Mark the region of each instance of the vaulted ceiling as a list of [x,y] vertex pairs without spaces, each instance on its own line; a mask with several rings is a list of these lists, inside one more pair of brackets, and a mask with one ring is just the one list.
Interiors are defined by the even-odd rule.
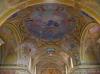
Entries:
[[[3,0],[3,2],[6,1],[7,6],[8,4],[8,9],[10,9],[11,8],[8,13],[3,16],[1,15],[0,19],[0,23],[2,23],[0,29],[0,37],[4,42],[5,43],[2,49],[5,49],[6,56],[15,53],[20,50],[23,49],[24,49],[24,53],[29,55],[30,54],[35,63],[36,64],[41,62],[45,62],[45,65],[48,61],[51,63],[57,63],[59,66],[59,62],[60,63],[62,67],[62,64],[66,64],[69,57],[75,57],[78,61],[79,63],[80,57],[79,57],[81,50],[80,52],[80,48],[83,49],[86,49],[92,47],[90,44],[91,43],[91,39],[94,44],[96,39],[98,42],[98,50],[100,47],[99,48],[100,40],[100,27],[99,22],[100,24],[100,18],[98,18],[100,15],[98,14],[99,12],[99,6],[96,10],[97,12],[94,14],[95,11],[94,12],[89,14],[89,11],[92,10],[91,4],[95,4],[97,4],[94,6],[98,6],[98,3],[96,3],[96,0],[93,0],[94,3],[92,3],[92,0],[88,5],[88,0],[86,1],[79,1],[75,0],[75,1],[68,0],[68,2],[64,0],[52,3],[53,2],[47,3],[46,2],[40,3],[43,1],[37,0],[38,1],[30,0],[29,0],[29,4],[27,0],[9,0]],[[85,9],[83,9],[86,4],[87,6],[91,8],[89,9],[85,12]],[[26,6],[22,6],[26,4],[22,1],[27,1]],[[6,12],[6,10],[1,9],[1,11],[0,12],[3,13],[4,10]],[[21,7],[20,3],[22,2],[24,3]],[[15,4],[16,9],[12,8]],[[80,5],[82,3],[85,5]],[[34,3],[38,3],[39,4],[34,4]],[[17,7],[17,3],[19,4]],[[33,2],[33,4],[30,3]],[[66,2],[66,4],[63,3]],[[88,42],[89,40],[90,42],[90,43]],[[69,3],[72,2],[74,3]],[[85,44],[86,42],[86,46]],[[85,50],[84,51],[85,54]]]

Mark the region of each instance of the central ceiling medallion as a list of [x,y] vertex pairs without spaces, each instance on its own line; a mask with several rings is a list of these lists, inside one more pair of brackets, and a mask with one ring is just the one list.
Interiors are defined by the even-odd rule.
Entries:
[[72,16],[71,11],[73,12],[73,8],[63,5],[59,4],[55,4],[49,3],[51,4],[41,4],[35,5],[32,7],[30,8],[29,6],[28,9],[29,7],[31,12],[28,16],[24,23],[27,27],[28,31],[34,36],[41,39],[49,41],[59,40],[64,38],[65,36],[70,34],[75,30],[76,26],[76,19]]

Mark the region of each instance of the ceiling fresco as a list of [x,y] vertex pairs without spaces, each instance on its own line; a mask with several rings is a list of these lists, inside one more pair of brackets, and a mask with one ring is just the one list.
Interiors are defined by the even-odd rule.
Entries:
[[[28,14],[28,18],[27,16],[24,22],[25,26],[27,26],[28,31],[34,36],[36,36],[38,38],[50,41],[54,40],[58,40],[64,38],[66,34],[67,35],[68,35],[72,33],[73,33],[76,28],[76,20],[73,16],[72,18],[72,15],[69,10],[71,8],[67,9],[66,6],[61,5],[57,4],[45,4],[43,5],[37,5],[33,7],[32,8],[28,7],[29,11],[32,11],[30,12],[32,13]],[[24,13],[24,10],[23,11]]]
[[[77,39],[79,39],[81,30],[84,25],[84,23],[87,23],[91,21],[93,19],[89,17],[84,13],[79,10],[76,9],[70,6],[66,6],[61,4],[52,3],[49,3],[45,4],[39,4],[32,6],[30,6],[12,15],[7,21],[11,23],[16,25],[16,26],[20,27],[22,34],[23,32],[25,33],[24,36],[27,35],[25,36],[30,36],[31,39],[32,37],[38,39],[45,41],[43,42],[50,41],[48,42],[56,41],[60,41],[66,38],[70,43],[70,39],[72,40]],[[89,18],[88,19],[88,20],[85,19]],[[77,36],[78,34],[78,38]],[[80,40],[76,40],[78,41]],[[78,27],[79,26],[81,27]]]

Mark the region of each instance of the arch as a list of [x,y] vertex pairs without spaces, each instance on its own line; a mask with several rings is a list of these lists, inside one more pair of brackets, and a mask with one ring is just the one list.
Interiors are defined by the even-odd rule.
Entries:
[[[100,25],[98,23],[94,22],[93,22],[89,24],[88,24],[86,28],[84,30],[82,34],[80,48],[80,55],[81,63],[85,63],[84,59],[86,59],[86,53],[90,54],[89,53],[89,50],[91,49],[92,52],[94,49],[92,51],[92,48],[89,48],[88,49],[89,45],[93,45],[91,47],[94,45],[91,44],[95,44],[93,43],[97,44],[95,42],[97,41],[94,41],[98,38],[96,37],[99,37],[100,30]],[[98,61],[96,58],[98,57],[93,57],[96,56],[92,54],[93,56],[87,55],[88,59],[92,57],[94,58],[94,61]],[[89,33],[90,30],[92,32],[93,30],[94,34],[92,34],[92,37]],[[99,33],[96,33],[96,31],[98,31]],[[88,42],[93,41],[90,43]],[[95,45],[94,47],[96,47]],[[96,48],[95,50],[97,50]],[[92,30],[92,28],[93,28],[93,29]],[[91,41],[91,39],[92,39],[92,40]],[[87,50],[88,50],[88,51],[87,52]],[[94,52],[95,52],[95,51],[94,50]],[[97,54],[98,54],[98,53],[97,52]],[[97,30],[96,30],[96,29],[97,29]]]
[[[28,0],[30,1],[26,1],[19,4],[15,6],[13,6],[5,11],[5,13],[4,11],[1,17],[0,15],[0,26],[13,14],[29,6],[42,3],[44,3],[46,2],[41,0],[41,1],[36,0],[38,1],[34,1]],[[59,1],[56,3],[61,3],[69,6],[69,5],[73,6],[69,3],[75,3],[73,5],[76,7],[78,6],[77,5],[81,7],[79,8],[83,10],[82,11],[86,12],[88,14],[93,17],[97,22],[98,20],[98,23],[100,23],[100,19],[97,13],[93,12],[95,11],[91,9],[93,8],[88,7],[80,2],[76,2],[72,1],[67,3],[67,1]],[[98,8],[100,9],[99,6]],[[75,6],[75,5],[76,5],[76,6]]]
[[64,70],[65,69],[55,63],[51,62],[47,62],[49,63],[40,63],[43,65],[39,66],[38,70],[37,68],[38,72],[37,70],[38,73],[36,74],[42,74],[39,72],[41,72],[45,70],[52,69],[50,70],[54,69],[52,70],[56,70],[60,72],[62,73],[60,74],[63,74]]

